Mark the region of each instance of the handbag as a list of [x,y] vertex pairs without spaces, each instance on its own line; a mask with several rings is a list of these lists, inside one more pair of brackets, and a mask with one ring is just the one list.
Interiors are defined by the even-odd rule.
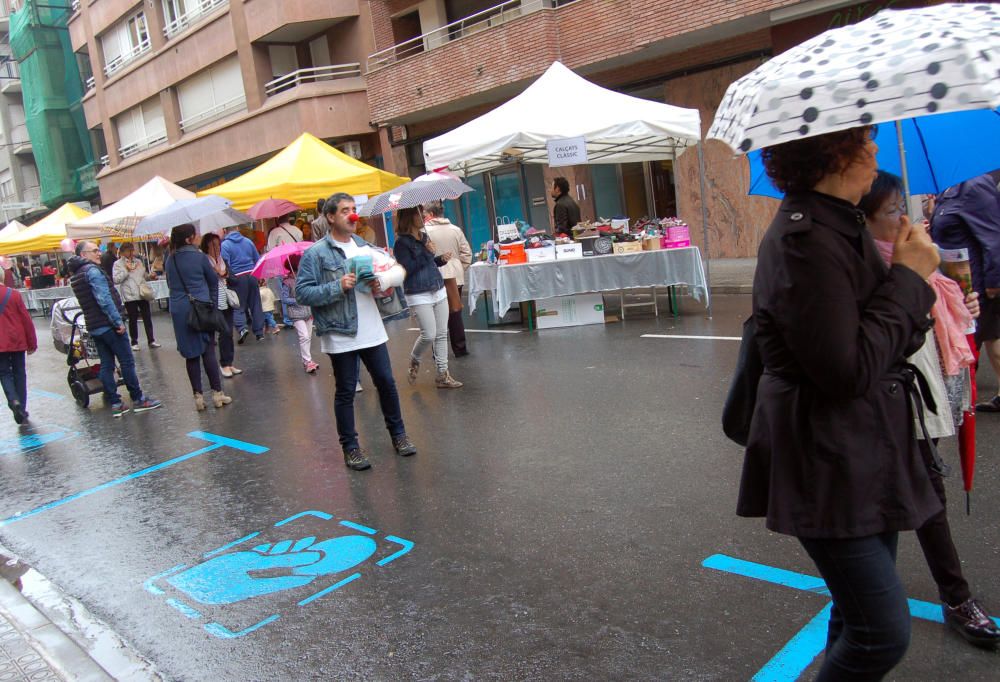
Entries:
[[756,328],[753,313],[744,323],[737,363],[723,409],[722,420],[723,431],[729,439],[745,447],[747,443],[757,397],[758,386],[764,367],[755,336]]
[[220,286],[224,287],[227,301],[231,309],[239,309],[241,305],[239,295],[220,280]]
[[297,304],[285,304],[285,308],[288,318],[294,321],[301,320],[305,320],[310,318],[312,314],[310,307]]
[[409,316],[409,309],[401,287],[394,287],[382,292],[382,296],[375,296],[375,301],[383,321],[384,322],[408,318]]
[[147,301],[151,301],[155,300],[155,294],[150,284],[146,281],[142,281],[139,286],[139,294],[141,299]]
[[186,324],[194,330],[209,333],[224,333],[228,331],[225,318],[219,310],[216,304],[195,299],[190,293],[176,265],[176,252],[171,262],[186,294],[190,304],[190,309],[186,319]]
[[457,279],[453,278],[449,278],[444,280],[445,287],[447,295],[448,307],[450,313],[460,312],[463,308],[459,288],[457,284]]

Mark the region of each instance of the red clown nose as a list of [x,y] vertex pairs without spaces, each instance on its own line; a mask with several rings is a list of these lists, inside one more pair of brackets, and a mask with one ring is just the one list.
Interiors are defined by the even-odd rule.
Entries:
[[349,215],[348,214],[347,218],[350,222],[355,223],[357,223],[360,219],[360,218],[357,213],[353,213]]

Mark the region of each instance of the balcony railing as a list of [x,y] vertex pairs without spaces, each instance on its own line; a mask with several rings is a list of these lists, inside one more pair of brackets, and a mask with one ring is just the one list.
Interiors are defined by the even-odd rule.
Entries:
[[80,0],[72,0],[71,4],[71,8],[73,12],[76,12],[80,10]]
[[237,111],[242,111],[246,109],[246,99],[244,94],[226,101],[218,104],[201,112],[192,115],[180,120],[179,124],[182,131],[187,132],[197,129]]
[[368,57],[367,66],[369,72],[382,68],[461,38],[492,27],[498,26],[525,15],[543,9],[553,9],[567,4],[575,0],[509,0],[373,54]]
[[300,69],[278,77],[268,82],[265,86],[265,92],[268,97],[305,83],[344,78],[357,77],[361,75],[360,63],[350,63],[348,64],[329,65]]
[[126,52],[116,57],[105,65],[104,73],[109,77],[146,52],[150,50],[151,44],[148,38]]
[[90,75],[85,81],[85,87],[87,91],[88,91],[94,88],[96,84],[95,77]]
[[102,168],[106,168],[110,166],[110,160],[109,155],[104,155],[100,157],[99,162]]
[[131,144],[119,148],[120,157],[124,159],[139,153],[157,145],[161,144],[167,141],[166,132],[154,134],[141,139]]
[[167,24],[163,29],[165,35],[168,40],[174,36],[182,32],[192,25],[221,7],[228,4],[229,0],[189,0],[190,4],[186,12]]
[[12,81],[21,79],[20,78],[18,63],[11,58],[0,60],[0,86],[4,85]]

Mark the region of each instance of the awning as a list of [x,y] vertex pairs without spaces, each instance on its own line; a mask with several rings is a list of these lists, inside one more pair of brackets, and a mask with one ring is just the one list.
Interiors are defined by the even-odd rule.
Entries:
[[201,191],[198,196],[213,194],[222,196],[233,201],[233,208],[244,212],[257,202],[271,198],[288,200],[303,207],[315,206],[317,199],[327,197],[335,192],[345,192],[352,195],[375,195],[395,188],[410,180],[368,165],[343,153],[309,133],[303,133],[299,138],[273,157],[256,168],[227,183]]
[[13,238],[0,242],[0,255],[9,255],[25,253],[52,252],[60,249],[60,242],[67,238],[67,223],[81,219],[92,214],[74,204],[66,203],[58,209],[21,231]]
[[476,174],[510,162],[548,163],[547,142],[552,140],[584,137],[589,163],[619,163],[674,159],[688,147],[698,144],[701,130],[699,112],[630,96],[600,87],[577,75],[559,62],[554,62],[545,73],[519,95],[495,109],[449,132],[424,143],[425,165],[430,171],[446,167],[465,175]]

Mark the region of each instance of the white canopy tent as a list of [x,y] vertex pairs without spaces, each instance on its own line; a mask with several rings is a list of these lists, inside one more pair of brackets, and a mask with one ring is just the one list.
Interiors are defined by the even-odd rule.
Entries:
[[604,163],[608,164],[676,159],[687,147],[699,144],[701,129],[699,112],[630,96],[603,88],[584,79],[557,61],[521,94],[495,109],[447,133],[423,143],[426,166],[430,171],[446,167],[453,171],[465,175],[477,174],[511,162],[548,163],[546,143],[550,140],[580,137],[585,138],[589,163]]
[[122,239],[129,238],[140,220],[148,215],[166,207],[178,200],[195,198],[195,194],[159,176],[156,176],[142,186],[113,204],[85,218],[67,225],[67,236],[76,240],[106,237]]

